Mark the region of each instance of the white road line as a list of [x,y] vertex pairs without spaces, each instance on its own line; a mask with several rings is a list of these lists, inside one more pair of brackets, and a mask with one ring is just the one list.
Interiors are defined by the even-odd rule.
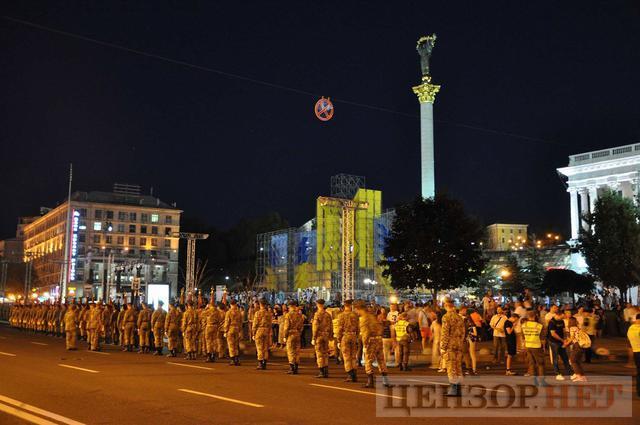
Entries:
[[62,364],[58,364],[58,366],[74,369],[91,373],[99,373],[99,371],[88,369],[83,368],[69,365]]
[[0,401],[17,407],[49,418],[69,425],[85,425],[82,423],[74,420],[40,408],[15,400],[5,396],[0,395]]
[[375,392],[364,391],[351,389],[340,387],[317,384],[312,383],[308,385],[319,387],[339,390],[356,393],[382,397],[398,399],[404,399],[403,397],[397,396],[393,396],[384,394],[380,394]]
[[110,353],[99,351],[88,350],[88,352],[96,354],[106,355],[110,355]]
[[56,425],[55,423],[47,420],[25,412],[10,406],[5,405],[0,402],[0,412],[4,412],[24,420],[25,421],[40,425]]
[[194,368],[208,370],[215,370],[212,368],[202,366],[192,365],[180,363],[172,362],[167,362],[167,364],[169,364],[178,366]]
[[264,405],[247,402],[239,400],[211,394],[196,391],[185,389],[178,389],[178,391],[194,394],[221,400],[252,407],[260,408],[264,407]]
[[49,345],[47,343],[35,342],[31,342],[31,344],[45,346]]
[[0,355],[15,357],[16,355],[16,354],[4,352],[0,352]]

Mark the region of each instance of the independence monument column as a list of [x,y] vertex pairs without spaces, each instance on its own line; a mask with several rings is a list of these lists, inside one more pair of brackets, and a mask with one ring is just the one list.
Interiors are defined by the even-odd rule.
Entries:
[[422,83],[412,88],[420,103],[421,143],[421,194],[423,198],[431,198],[435,196],[434,156],[433,104],[435,100],[435,95],[440,91],[440,86],[431,84],[431,77],[429,63],[431,55],[436,39],[436,34],[429,36],[420,37],[417,43],[417,50],[420,57],[422,76]]

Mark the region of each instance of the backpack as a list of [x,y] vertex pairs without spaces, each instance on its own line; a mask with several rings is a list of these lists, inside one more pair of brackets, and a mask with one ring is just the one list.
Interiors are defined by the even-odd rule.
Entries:
[[588,334],[584,331],[583,330],[579,330],[576,335],[577,341],[579,347],[584,349],[592,347],[591,346],[591,340]]

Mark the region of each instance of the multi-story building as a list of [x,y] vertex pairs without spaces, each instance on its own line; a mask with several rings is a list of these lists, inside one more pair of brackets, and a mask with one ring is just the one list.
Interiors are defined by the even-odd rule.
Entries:
[[528,225],[524,224],[511,224],[498,223],[487,226],[487,244],[486,249],[490,250],[501,251],[516,249],[526,244],[528,236]]
[[[63,267],[67,267],[68,296],[101,298],[105,290],[111,298],[130,295],[133,286],[140,285],[139,294],[144,298],[148,284],[167,284],[171,295],[176,296],[178,277],[178,258],[179,240],[171,235],[179,231],[181,210],[152,196],[140,194],[139,186],[115,185],[113,192],[74,192],[71,197],[71,215],[70,226],[66,226],[69,205],[67,201],[50,210],[31,223],[24,226],[24,261],[31,264],[31,286],[54,295],[59,295]],[[69,246],[68,262],[64,261],[65,243]]]

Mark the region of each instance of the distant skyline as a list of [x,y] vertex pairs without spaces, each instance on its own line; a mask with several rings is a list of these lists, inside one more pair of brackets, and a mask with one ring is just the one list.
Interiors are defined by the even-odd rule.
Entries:
[[[420,82],[420,64],[414,45],[420,35],[436,33],[438,37],[430,65],[434,83],[443,85],[434,105],[436,190],[462,200],[469,211],[487,224],[498,222],[531,224],[532,230],[569,232],[568,196],[555,168],[568,165],[568,155],[640,142],[640,48],[640,5],[631,1],[592,2],[463,2],[437,5],[414,0],[395,4],[368,2],[278,2],[206,3],[170,2],[171,8],[152,2],[88,5],[84,2],[15,1],[5,6],[0,23],[0,93],[3,99],[0,112],[0,239],[13,236],[18,217],[37,214],[40,206],[53,206],[66,198],[68,163],[74,163],[74,190],[111,190],[113,182],[139,184],[147,194],[152,186],[157,197],[214,226],[225,229],[246,216],[258,216],[275,210],[296,227],[315,215],[315,197],[329,194],[329,176],[339,173],[365,175],[370,188],[382,190],[385,208],[410,200],[420,192],[419,104],[410,88]],[[332,121],[320,123],[312,109],[319,96],[330,97],[336,106]]]

